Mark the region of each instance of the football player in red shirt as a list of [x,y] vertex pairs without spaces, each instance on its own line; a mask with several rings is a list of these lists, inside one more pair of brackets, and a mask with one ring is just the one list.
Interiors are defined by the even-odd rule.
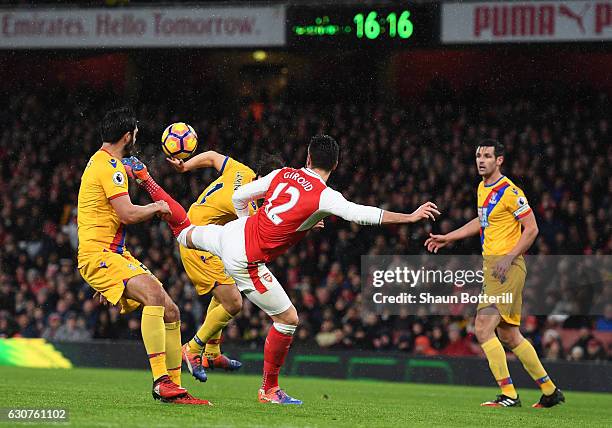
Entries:
[[[242,186],[235,191],[232,199],[238,219],[222,226],[217,225],[195,226],[190,225],[183,208],[158,186],[155,191],[148,190],[154,200],[166,200],[172,211],[172,217],[167,221],[180,244],[186,247],[209,251],[221,258],[229,275],[233,277],[239,289],[250,300],[270,316],[274,322],[265,341],[263,383],[258,395],[259,401],[283,404],[303,404],[300,400],[288,396],[278,385],[278,375],[291,345],[298,322],[298,313],[283,288],[265,264],[284,253],[327,216],[335,215],[349,221],[364,225],[398,224],[411,223],[428,218],[434,220],[440,213],[434,203],[428,201],[410,214],[391,212],[375,207],[356,204],[345,199],[342,194],[328,187],[326,182],[338,163],[339,145],[331,136],[319,135],[311,138],[305,167],[300,169],[284,168],[276,170],[264,177]],[[254,215],[249,216],[248,203],[263,198],[264,202]]]

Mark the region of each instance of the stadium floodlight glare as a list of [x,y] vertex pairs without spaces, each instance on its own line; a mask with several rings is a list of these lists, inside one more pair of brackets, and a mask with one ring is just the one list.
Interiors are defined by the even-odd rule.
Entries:
[[268,55],[265,51],[261,50],[255,50],[252,55],[254,60],[258,62],[262,62],[266,60],[268,56]]

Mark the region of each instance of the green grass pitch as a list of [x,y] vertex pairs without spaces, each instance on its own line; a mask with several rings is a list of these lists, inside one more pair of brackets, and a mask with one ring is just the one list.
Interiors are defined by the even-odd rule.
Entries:
[[[479,402],[493,398],[497,392],[496,388],[485,388],[438,385],[392,383],[369,381],[353,381],[282,377],[282,386],[292,395],[304,400],[305,404],[299,407],[285,407],[259,404],[256,399],[260,377],[235,374],[212,373],[207,383],[201,384],[192,379],[188,373],[183,373],[183,383],[194,395],[211,400],[215,407],[170,405],[156,402],[151,398],[150,372],[143,371],[100,369],[32,369],[1,367],[3,383],[0,393],[0,407],[27,408],[67,408],[69,412],[69,423],[61,425],[101,427],[266,427],[338,427],[377,426],[398,427],[415,426],[516,427],[612,427],[611,395],[565,391],[567,404],[550,409],[533,409],[529,406],[539,398],[538,390],[519,389],[524,407],[513,409],[479,408]],[[37,426],[28,422],[18,426]],[[0,422],[0,427],[8,424]]]

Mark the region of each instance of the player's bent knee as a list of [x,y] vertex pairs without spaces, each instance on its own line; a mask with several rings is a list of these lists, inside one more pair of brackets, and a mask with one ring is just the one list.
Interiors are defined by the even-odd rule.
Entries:
[[502,334],[498,331],[497,336],[501,343],[508,348],[512,348],[511,341],[506,335]]
[[497,333],[500,341],[507,347],[511,349],[516,348],[524,339],[524,338],[517,329],[507,328],[498,328]]
[[141,303],[145,306],[164,306],[165,298],[165,293],[163,289],[154,277],[147,275],[140,275],[130,279],[127,283],[125,293],[126,297],[137,301]]
[[223,302],[222,304],[224,308],[230,315],[235,316],[241,311],[242,307],[242,299],[239,295],[237,298],[233,298],[228,300],[228,301]]
[[475,327],[475,334],[478,341],[481,344],[487,341],[495,336],[494,330],[490,329],[485,326],[480,327],[482,328]]
[[163,290],[157,285],[149,285],[145,291],[146,295],[145,295],[142,303],[146,306],[164,306],[164,302],[165,300]]
[[194,244],[193,237],[193,233],[196,227],[197,226],[191,226],[186,228],[181,231],[176,237],[177,242],[184,247],[191,249],[200,249]]
[[220,284],[214,289],[213,293],[216,299],[220,302],[223,307],[230,315],[235,316],[241,311],[242,307],[242,296],[234,284]]
[[177,305],[168,298],[165,305],[164,317],[164,321],[168,323],[171,322],[175,322],[179,320],[180,318],[180,311]]
[[478,311],[475,320],[475,334],[478,340],[481,344],[494,337],[495,337],[495,331],[499,324],[500,320],[499,313],[495,307],[487,307]]
[[296,308],[293,305],[285,311],[277,315],[271,317],[275,323],[279,323],[293,326],[297,326],[299,322],[299,319]]
[[491,325],[491,323],[484,320],[479,321],[478,316],[475,323],[475,334],[477,339],[481,344],[485,342],[495,336],[495,327]]

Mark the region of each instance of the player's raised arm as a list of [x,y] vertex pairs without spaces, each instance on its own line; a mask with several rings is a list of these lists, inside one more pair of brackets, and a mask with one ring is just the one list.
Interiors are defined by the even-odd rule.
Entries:
[[185,162],[183,160],[174,158],[165,158],[177,172],[184,173],[188,171],[193,171],[198,169],[214,167],[217,171],[221,171],[227,159],[227,156],[214,151],[208,151],[201,153]]
[[442,248],[453,242],[475,235],[479,234],[480,228],[480,223],[478,217],[476,217],[461,227],[455,230],[443,235],[430,234],[430,237],[425,241],[424,245],[428,251],[436,253]]
[[417,208],[413,213],[409,214],[399,213],[388,211],[383,211],[383,215],[381,224],[389,224],[400,223],[400,224],[417,222],[421,220],[428,219],[435,221],[435,216],[441,214],[434,203],[428,201]]
[[248,202],[264,197],[274,179],[280,170],[275,170],[267,175],[257,180],[253,181],[238,188],[234,193],[232,197],[232,202],[234,206],[236,214],[239,218],[249,216]]
[[120,220],[124,224],[133,224],[142,222],[148,220],[157,214],[163,216],[172,214],[168,204],[164,201],[157,201],[144,206],[132,204],[130,197],[126,194],[110,200],[110,202],[117,214]]
[[330,188],[326,188],[321,195],[320,210],[324,212],[338,216],[346,220],[360,224],[365,225],[400,224],[416,222],[420,220],[430,218],[435,221],[435,216],[440,214],[435,203],[429,202],[422,205],[411,214],[398,213],[384,210],[380,208],[376,207],[357,204],[346,200],[341,193]]

